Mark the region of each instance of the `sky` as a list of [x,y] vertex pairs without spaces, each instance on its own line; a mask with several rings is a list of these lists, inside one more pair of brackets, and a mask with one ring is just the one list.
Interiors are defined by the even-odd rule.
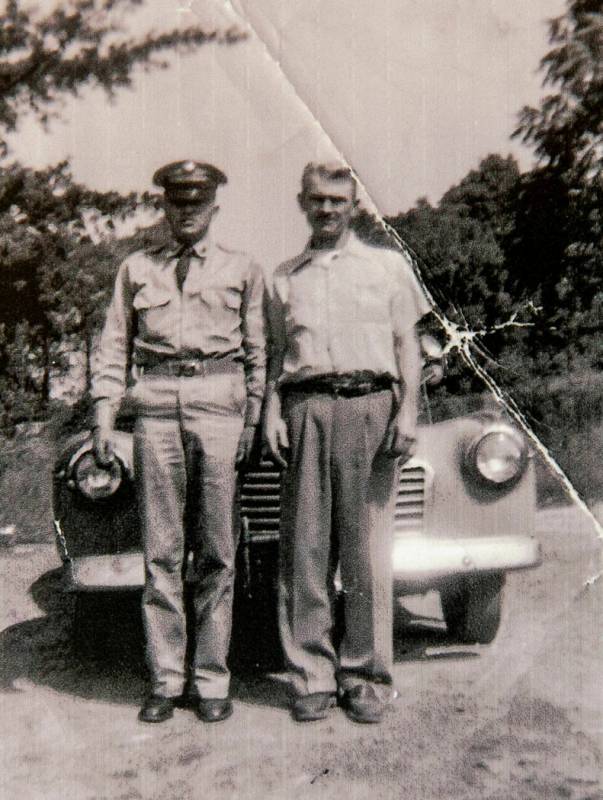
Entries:
[[[537,104],[542,92],[538,63],[548,49],[546,19],[564,12],[563,0],[245,0],[152,1],[123,19],[127,34],[199,24],[246,28],[248,40],[231,46],[206,45],[193,54],[173,56],[167,71],[136,72],[132,89],[120,90],[112,103],[99,90],[86,90],[81,98],[64,102],[60,118],[46,131],[29,119],[11,140],[12,156],[37,168],[70,157],[74,178],[98,190],[151,190],[151,175],[159,165],[185,157],[214,162],[227,173],[230,182],[220,192],[221,211],[215,222],[216,237],[232,246],[254,253],[269,269],[301,249],[308,233],[296,202],[300,173],[306,161],[341,156],[353,166],[365,190],[364,201],[388,215],[407,209],[424,195],[433,203],[490,152],[515,155],[524,169],[531,167],[531,153],[510,137],[523,104]],[[41,1],[40,10],[53,9],[57,4]]]

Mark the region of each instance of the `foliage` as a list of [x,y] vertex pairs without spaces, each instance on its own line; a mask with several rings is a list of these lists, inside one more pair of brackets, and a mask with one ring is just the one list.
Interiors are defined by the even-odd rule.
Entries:
[[[532,324],[533,307],[524,303],[523,298],[510,292],[512,279],[507,268],[505,242],[513,223],[511,199],[520,176],[518,167],[513,158],[489,155],[459,183],[448,190],[435,208],[422,198],[410,211],[387,220],[391,226],[416,254],[422,276],[439,309],[455,328],[460,338],[470,339],[476,354],[484,359],[490,371],[496,371],[497,365],[520,346],[526,333],[523,324]],[[449,375],[448,389],[453,392],[476,390],[479,382],[457,362]]]
[[[568,476],[576,489],[587,501],[603,497],[603,476],[600,466],[600,456],[603,449],[603,377],[599,374],[585,369],[560,378],[540,379],[532,380],[517,388],[516,398],[529,420],[539,438],[553,455],[557,463]],[[552,490],[552,480],[543,475],[540,482],[542,495],[548,484],[548,495]]]
[[75,243],[67,258],[57,262],[51,269],[45,270],[42,276],[40,296],[46,304],[46,312],[51,325],[53,340],[63,343],[69,342],[71,348],[78,349],[84,353],[87,387],[89,383],[90,356],[95,337],[103,321],[105,312],[113,287],[116,270],[120,262],[131,252],[154,243],[165,236],[165,231],[161,223],[137,230],[129,236],[118,239],[108,235],[94,242],[88,237],[83,237]]
[[0,411],[0,427],[4,429],[23,421],[40,419],[44,414],[43,390],[44,376],[39,364],[35,349],[31,345],[33,337],[31,327],[24,321],[15,326],[12,336],[7,337],[4,325],[0,329],[0,351],[2,358],[2,369],[0,379],[0,389],[2,400]]
[[59,4],[48,14],[42,15],[32,6],[16,0],[8,0],[0,31],[0,129],[10,131],[15,129],[21,116],[32,112],[45,124],[56,111],[57,100],[66,95],[78,95],[84,86],[99,86],[111,96],[117,88],[131,85],[133,69],[138,65],[147,68],[168,66],[164,54],[175,48],[189,50],[212,41],[235,43],[245,35],[236,29],[221,31],[194,27],[157,34],[152,33],[136,38],[124,36],[119,15],[133,12],[142,5],[142,0],[72,0]]
[[534,148],[539,161],[538,167],[521,178],[514,201],[515,221],[508,245],[508,256],[511,267],[519,277],[515,289],[534,295],[547,314],[547,325],[533,332],[531,348],[546,354],[556,372],[589,365],[600,368],[603,364],[600,345],[602,293],[599,282],[603,267],[603,15],[600,0],[570,0],[565,14],[550,21],[550,50],[541,62],[545,86],[552,90],[542,100],[539,108],[525,107],[521,113],[515,135]]
[[39,289],[43,274],[51,270],[56,263],[64,261],[78,243],[90,240],[95,221],[104,216],[110,225],[114,225],[113,218],[123,218],[133,213],[140,201],[134,194],[124,197],[114,192],[102,193],[91,191],[73,182],[66,163],[48,169],[37,171],[13,165],[5,170],[0,181],[0,229],[1,237],[0,256],[2,268],[0,282],[2,298],[0,302],[0,321],[8,325],[14,322],[15,308],[21,309],[30,324],[36,325],[44,322],[44,300]]
[[50,478],[56,453],[55,442],[43,431],[39,436],[19,436],[8,440],[0,432],[0,526],[11,524],[16,526],[16,542],[21,543],[45,542],[49,543],[53,542],[51,497],[52,483]]
[[[107,268],[110,239],[99,237],[98,228],[103,225],[109,233],[116,222],[132,216],[141,203],[150,203],[148,198],[93,192],[74,182],[65,163],[46,170],[36,171],[13,165],[4,172],[0,197],[0,324],[2,332],[0,343],[1,378],[4,412],[14,422],[41,414],[48,396],[51,369],[60,368],[65,336],[74,334],[84,344],[89,330],[89,318],[97,307],[102,292],[107,290],[111,273]],[[89,255],[86,264],[82,260],[82,254]],[[92,236],[99,244],[94,250]]]
[[558,174],[572,174],[574,181],[595,181],[601,178],[603,163],[603,16],[600,0],[570,0],[565,14],[549,21],[549,37],[552,48],[540,62],[545,75],[544,85],[553,91],[544,97],[539,108],[524,107],[520,115],[519,125],[515,133],[527,144],[534,146],[537,156],[548,166],[554,168]]

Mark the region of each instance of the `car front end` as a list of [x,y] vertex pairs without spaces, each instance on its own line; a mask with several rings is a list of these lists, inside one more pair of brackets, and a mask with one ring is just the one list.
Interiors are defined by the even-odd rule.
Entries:
[[499,414],[486,412],[421,427],[417,454],[401,471],[394,522],[393,562],[394,578],[400,592],[420,590],[451,576],[519,569],[537,566],[540,562],[540,547],[535,538],[535,479],[532,461],[525,437]]
[[[528,444],[522,433],[499,411],[485,411],[419,427],[417,454],[401,468],[392,529],[392,561],[395,595],[415,594],[434,589],[440,592],[445,621],[456,637],[464,641],[490,642],[498,630],[505,572],[537,566],[541,560],[540,547],[535,537],[535,474]],[[94,461],[91,437],[85,433],[69,441],[58,459],[54,475],[54,518],[57,546],[64,565],[65,588],[80,595],[101,592],[120,592],[140,589],[144,582],[144,569],[134,489],[131,434],[117,432],[114,439],[115,461],[108,469],[99,468]],[[240,475],[240,542],[237,571],[238,601],[248,608],[255,603],[274,603],[277,579],[281,473],[270,461],[258,460]]]

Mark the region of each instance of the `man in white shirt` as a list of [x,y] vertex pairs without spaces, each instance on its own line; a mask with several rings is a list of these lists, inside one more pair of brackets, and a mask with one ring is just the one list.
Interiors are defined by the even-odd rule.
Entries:
[[[358,722],[379,722],[391,692],[392,632],[391,534],[398,459],[406,460],[414,453],[420,367],[420,355],[414,324],[430,309],[406,260],[397,252],[362,243],[349,228],[357,205],[355,181],[348,168],[339,164],[309,164],[304,171],[299,201],[313,234],[303,253],[278,267],[269,304],[269,363],[263,437],[273,457],[285,468],[282,501],[279,621],[282,642],[296,697],[291,711],[298,722],[325,718],[336,696],[350,718]],[[345,634],[337,654],[333,642],[333,574],[339,563],[344,594]]]

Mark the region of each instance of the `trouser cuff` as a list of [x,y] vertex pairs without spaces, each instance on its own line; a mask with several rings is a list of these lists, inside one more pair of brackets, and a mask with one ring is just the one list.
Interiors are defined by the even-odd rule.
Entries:
[[210,681],[205,680],[201,681],[194,681],[192,685],[194,692],[199,698],[208,700],[213,699],[226,699],[229,697],[230,681]]

